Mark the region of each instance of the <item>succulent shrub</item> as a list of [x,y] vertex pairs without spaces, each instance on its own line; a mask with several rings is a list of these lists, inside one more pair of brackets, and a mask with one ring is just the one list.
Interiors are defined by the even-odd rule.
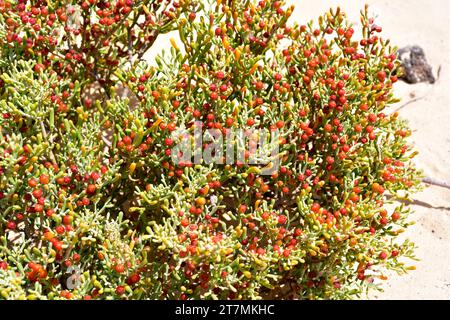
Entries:
[[[390,115],[388,106],[396,101],[391,91],[399,73],[396,49],[380,36],[381,28],[362,10],[362,35],[358,37],[340,9],[331,10],[316,21],[303,26],[289,19],[293,9],[282,1],[130,0],[0,0],[0,296],[5,299],[259,299],[271,298],[328,299],[354,298],[383,279],[387,270],[407,271],[402,257],[412,257],[413,243],[399,242],[397,237],[408,225],[409,208],[394,203],[395,197],[405,197],[419,187],[419,173],[411,162],[415,154],[405,141],[411,131],[396,113]],[[276,158],[278,165],[270,175],[263,174],[263,166],[246,163],[251,148],[245,149],[244,160],[233,164],[174,160],[174,148],[179,142],[174,134],[177,130],[226,133],[234,129],[278,131],[277,155],[266,167],[273,167]],[[178,40],[171,39],[172,47],[150,62],[143,57],[158,37],[171,37],[174,31]],[[203,152],[210,144],[196,146]]]

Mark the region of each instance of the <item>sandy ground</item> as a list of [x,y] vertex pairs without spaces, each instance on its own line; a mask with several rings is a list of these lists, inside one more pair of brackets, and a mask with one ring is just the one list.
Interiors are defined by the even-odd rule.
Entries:
[[[450,182],[450,100],[450,0],[444,0],[321,0],[286,0],[297,6],[292,17],[300,23],[305,23],[324,13],[331,7],[340,6],[354,24],[359,25],[359,13],[367,2],[370,6],[370,11],[376,19],[377,24],[382,26],[384,37],[388,37],[399,47],[417,44],[423,48],[436,75],[440,68],[440,77],[435,85],[426,84],[410,85],[399,83],[396,88],[397,96],[403,100],[391,108],[395,110],[411,100],[416,100],[400,110],[401,116],[409,121],[414,132],[410,142],[421,152],[415,161],[428,177],[444,181]],[[413,263],[417,269],[404,276],[391,275],[383,285],[384,292],[371,294],[369,299],[450,299],[450,189],[430,186],[413,198],[417,202],[412,207],[415,212],[413,219],[417,222],[404,234],[417,244],[416,256],[420,261]],[[170,48],[169,38],[176,35],[173,34],[159,38],[152,49],[146,56],[151,62],[155,54],[163,48]]]

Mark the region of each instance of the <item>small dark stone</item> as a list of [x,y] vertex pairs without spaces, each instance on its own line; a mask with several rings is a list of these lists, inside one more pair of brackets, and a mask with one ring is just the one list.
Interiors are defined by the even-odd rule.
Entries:
[[432,84],[436,81],[432,71],[432,67],[428,63],[426,59],[424,51],[421,47],[417,46],[408,46],[403,48],[398,51],[398,55],[402,65],[404,73],[401,77],[401,79],[408,83],[413,84],[421,82],[428,82]]

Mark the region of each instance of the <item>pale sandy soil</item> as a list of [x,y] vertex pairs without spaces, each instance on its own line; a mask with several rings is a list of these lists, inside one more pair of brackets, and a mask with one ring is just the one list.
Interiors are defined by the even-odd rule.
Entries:
[[[435,73],[440,68],[440,76],[436,84],[432,85],[425,84],[409,85],[400,82],[396,89],[397,96],[403,100],[391,109],[396,109],[412,99],[420,99],[401,109],[400,113],[403,118],[408,120],[414,131],[411,142],[420,152],[416,162],[429,178],[450,182],[450,17],[450,0],[316,0],[288,0],[288,3],[296,4],[296,8],[291,18],[301,23],[305,23],[327,11],[331,7],[340,6],[348,15],[351,21],[358,25],[360,12],[366,2],[370,5],[370,11],[384,30],[383,34],[399,47],[416,44],[423,48]],[[406,232],[405,236],[413,240],[417,246],[416,254],[420,261],[413,263],[418,269],[404,276],[393,275],[383,284],[385,291],[381,293],[374,293],[368,298],[375,299],[450,299],[450,189],[431,186],[413,197],[417,204],[412,206],[415,211],[413,218],[417,223]],[[161,48],[170,48],[169,38],[176,35],[171,35],[159,38],[147,56],[150,61]]]

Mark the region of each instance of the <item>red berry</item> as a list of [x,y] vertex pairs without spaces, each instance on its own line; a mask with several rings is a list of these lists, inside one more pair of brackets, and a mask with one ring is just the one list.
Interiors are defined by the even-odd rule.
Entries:
[[256,90],[260,91],[261,90],[265,87],[264,86],[263,82],[259,81],[257,82],[256,82],[255,86]]
[[297,237],[301,236],[303,232],[302,231],[300,228],[296,228],[294,232],[295,236]]
[[64,244],[60,241],[56,240],[57,241],[52,242],[52,244],[55,250],[57,251],[61,251],[62,249],[62,245]]
[[184,227],[187,227],[189,224],[189,220],[186,218],[181,221],[181,225]]
[[278,223],[283,225],[284,224],[287,222],[287,217],[284,215],[280,215],[278,218]]
[[117,295],[121,295],[125,293],[125,287],[123,286],[117,286],[115,291]]
[[169,138],[166,138],[165,141],[166,146],[171,146],[173,144],[173,140]]
[[320,209],[320,205],[318,203],[314,203],[311,208],[312,211],[317,213]]
[[54,213],[55,215],[55,210],[51,209],[48,209],[45,213],[46,216],[50,218],[53,217]]
[[91,173],[91,178],[95,181],[97,181],[100,177],[99,173],[98,172],[95,172]]
[[240,205],[239,210],[240,213],[245,213],[247,209],[247,206],[245,205]]
[[65,215],[63,218],[63,224],[66,225],[66,226],[71,224],[72,222],[72,217],[69,215]]
[[125,268],[123,264],[119,264],[114,267],[116,268],[114,268],[117,273],[123,273],[125,270]]
[[133,273],[127,280],[127,284],[132,285],[140,281],[140,277],[139,274],[135,273]]
[[34,179],[30,179],[28,182],[29,187],[34,188],[37,186],[37,181]]
[[40,73],[45,69],[45,66],[43,64],[37,63],[34,68],[35,72]]
[[219,96],[217,92],[211,92],[210,94],[210,98],[213,100],[217,100]]
[[220,71],[219,70],[216,74],[216,78],[220,80],[222,80],[225,76],[224,72]]
[[132,143],[132,138],[128,136],[126,136],[121,140],[123,141],[125,145],[131,145]]
[[90,184],[86,189],[86,193],[90,195],[92,195],[96,193],[96,186],[92,184]]
[[195,118],[199,118],[201,116],[201,112],[199,110],[195,110],[193,111],[193,115]]
[[6,226],[7,226],[7,228],[11,230],[15,230],[16,228],[16,223],[12,221],[9,221]]
[[381,82],[385,82],[387,75],[385,71],[379,71],[377,74],[378,80]]
[[57,226],[55,229],[56,233],[61,234],[63,234],[65,232],[65,228],[61,225]]
[[400,218],[400,213],[396,212],[394,212],[391,217],[394,222],[398,221]]
[[43,193],[44,192],[40,189],[37,189],[32,192],[33,197],[35,197],[37,199],[41,198]]

